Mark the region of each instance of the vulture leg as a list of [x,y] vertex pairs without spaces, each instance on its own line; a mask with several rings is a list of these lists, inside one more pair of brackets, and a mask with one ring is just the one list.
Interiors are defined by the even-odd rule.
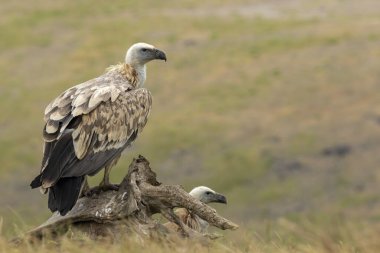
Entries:
[[119,185],[115,185],[110,183],[109,180],[109,174],[112,166],[106,166],[104,172],[104,177],[100,184],[99,185],[92,188],[90,188],[87,182],[87,180],[85,180],[85,184],[82,189],[82,193],[81,197],[85,196],[89,197],[100,194],[100,192],[109,190],[118,191],[119,187]]
[[78,198],[81,198],[85,196],[90,196],[91,191],[90,187],[88,183],[87,177],[85,177],[82,187],[80,197]]
[[119,152],[118,156],[105,165],[104,170],[104,176],[101,182],[98,186],[91,188],[88,187],[83,193],[82,196],[84,195],[90,197],[88,196],[97,195],[103,191],[110,191],[108,190],[118,191],[119,187],[119,185],[115,185],[110,183],[109,179],[109,175],[112,167],[115,165],[118,160],[119,156],[120,158],[120,154]]
[[104,172],[104,176],[102,181],[101,182],[99,186],[102,191],[106,191],[111,190],[117,191],[119,188],[119,186],[117,185],[111,184],[109,180],[109,176],[111,169],[113,166],[113,164],[112,164],[105,166]]

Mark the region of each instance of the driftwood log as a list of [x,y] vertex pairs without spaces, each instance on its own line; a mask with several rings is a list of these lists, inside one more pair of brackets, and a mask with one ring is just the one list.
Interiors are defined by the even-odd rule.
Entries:
[[232,222],[218,215],[214,209],[197,200],[192,197],[179,185],[163,185],[156,180],[156,175],[150,167],[147,159],[140,155],[137,159],[135,158],[129,167],[128,173],[120,184],[118,191],[112,191],[100,192],[99,194],[80,198],[72,210],[64,216],[55,213],[45,222],[36,228],[30,231],[27,235],[36,238],[42,238],[46,235],[58,235],[63,234],[69,230],[78,229],[91,237],[111,235],[114,239],[126,232],[133,232],[144,235],[161,234],[166,234],[170,232],[152,217],[153,214],[159,213],[172,222],[176,223],[181,229],[182,236],[201,236],[200,234],[185,226],[174,213],[173,209],[177,207],[183,207],[207,221],[212,225],[221,229],[236,229],[239,227]]

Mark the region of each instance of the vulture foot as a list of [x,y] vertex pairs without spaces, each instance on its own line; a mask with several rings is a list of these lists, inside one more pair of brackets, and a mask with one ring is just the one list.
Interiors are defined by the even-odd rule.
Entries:
[[83,196],[90,197],[95,195],[99,195],[101,192],[112,191],[118,191],[119,189],[119,185],[115,184],[101,184],[103,185],[96,186],[87,190],[88,191],[83,192]]

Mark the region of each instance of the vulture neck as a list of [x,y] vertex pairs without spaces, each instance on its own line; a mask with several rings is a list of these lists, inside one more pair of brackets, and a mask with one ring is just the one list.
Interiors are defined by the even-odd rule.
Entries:
[[131,66],[135,69],[136,73],[137,71],[138,81],[136,89],[137,88],[143,87],[146,79],[146,66],[145,64],[143,65],[139,65]]
[[131,67],[132,71],[133,72],[135,73],[137,81],[135,87],[136,88],[144,87],[142,86],[144,85],[146,78],[146,65],[133,61],[131,61],[127,59],[126,64],[127,66]]

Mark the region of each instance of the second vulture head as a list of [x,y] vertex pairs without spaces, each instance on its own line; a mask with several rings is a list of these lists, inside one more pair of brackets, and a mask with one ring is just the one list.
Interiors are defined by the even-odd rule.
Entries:
[[225,196],[219,193],[218,193],[211,189],[207,187],[203,186],[197,186],[199,187],[195,187],[189,194],[195,198],[206,204],[211,203],[222,203],[227,204],[227,200]]

